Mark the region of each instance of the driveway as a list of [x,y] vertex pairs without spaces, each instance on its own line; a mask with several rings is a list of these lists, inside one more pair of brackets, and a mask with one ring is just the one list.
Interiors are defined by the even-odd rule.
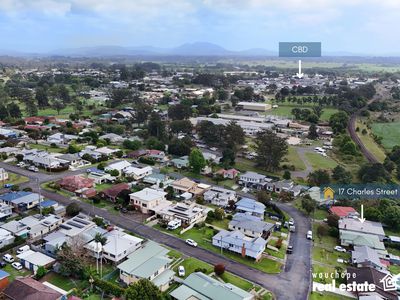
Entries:
[[298,155],[303,162],[306,168],[305,170],[299,171],[293,171],[291,172],[291,176],[295,178],[297,177],[306,178],[313,170],[313,168],[309,162],[305,155],[307,153],[312,153],[313,151],[313,147],[295,147],[296,151],[297,151]]

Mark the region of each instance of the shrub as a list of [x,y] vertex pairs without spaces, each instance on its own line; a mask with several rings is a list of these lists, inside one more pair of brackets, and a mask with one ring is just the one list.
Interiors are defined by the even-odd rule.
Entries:
[[225,271],[225,265],[223,264],[218,264],[214,266],[214,271],[216,275],[221,276]]
[[96,278],[95,277],[94,284],[94,285],[103,291],[109,294],[111,294],[117,297],[118,297],[122,296],[125,292],[125,289],[124,289],[117,285],[111,282],[110,282]]
[[279,238],[276,243],[275,246],[276,248],[281,249],[283,241],[282,238]]

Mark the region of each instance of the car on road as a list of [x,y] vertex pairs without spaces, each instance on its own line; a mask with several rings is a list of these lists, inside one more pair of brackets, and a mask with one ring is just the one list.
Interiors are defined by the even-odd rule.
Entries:
[[184,277],[185,275],[185,270],[184,266],[180,265],[178,268],[178,273],[179,277]]
[[29,168],[28,166],[28,170],[33,172],[37,172],[40,170],[38,168],[34,166],[30,166]]
[[313,236],[312,235],[312,231],[311,230],[307,232],[306,237],[307,239],[312,240]]
[[336,251],[346,253],[347,252],[346,249],[340,246],[335,246],[334,249]]
[[10,265],[13,265],[11,266],[17,270],[21,270],[23,267],[21,263],[17,262],[14,262]]
[[288,254],[292,254],[293,252],[293,246],[292,245],[288,245],[286,252]]
[[198,243],[191,239],[186,239],[185,243],[186,241],[186,245],[187,244],[193,247],[197,247]]
[[14,261],[14,260],[13,256],[9,254],[5,254],[4,256],[3,254],[3,260],[9,263],[15,262]]

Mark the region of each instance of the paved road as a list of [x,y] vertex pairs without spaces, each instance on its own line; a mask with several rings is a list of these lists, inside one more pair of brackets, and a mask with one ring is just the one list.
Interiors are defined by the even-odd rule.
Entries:
[[[90,204],[76,200],[71,199],[50,191],[41,189],[41,192],[44,197],[55,200],[62,204],[67,205],[73,202],[77,202],[81,206],[84,213],[98,215],[123,228],[146,238],[150,239],[174,249],[178,250],[188,256],[196,258],[212,264],[223,263],[229,271],[262,286],[272,292],[278,300],[304,300],[308,298],[310,283],[311,258],[310,251],[311,246],[310,241],[305,238],[307,232],[311,227],[310,220],[296,209],[290,206],[282,204],[278,204],[279,207],[291,215],[295,221],[297,232],[291,235],[290,242],[294,247],[294,253],[288,257],[285,268],[281,273],[276,275],[264,273],[260,271],[234,261],[214,252],[201,248],[194,248],[189,246],[182,240],[174,236],[167,234],[144,225],[128,215],[115,214],[106,210],[95,207]],[[63,174],[58,174],[54,176],[38,173],[30,173],[28,177],[32,180],[26,185],[31,187],[35,191],[39,190],[35,182],[37,177],[41,183],[58,178]],[[4,167],[5,169],[25,176],[25,170],[6,164],[0,163],[0,167]]]

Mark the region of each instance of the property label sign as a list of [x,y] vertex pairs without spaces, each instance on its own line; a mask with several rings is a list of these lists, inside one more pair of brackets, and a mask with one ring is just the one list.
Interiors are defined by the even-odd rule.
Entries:
[[279,57],[296,57],[300,58],[305,57],[320,57],[321,55],[321,42],[280,42],[279,45]]

